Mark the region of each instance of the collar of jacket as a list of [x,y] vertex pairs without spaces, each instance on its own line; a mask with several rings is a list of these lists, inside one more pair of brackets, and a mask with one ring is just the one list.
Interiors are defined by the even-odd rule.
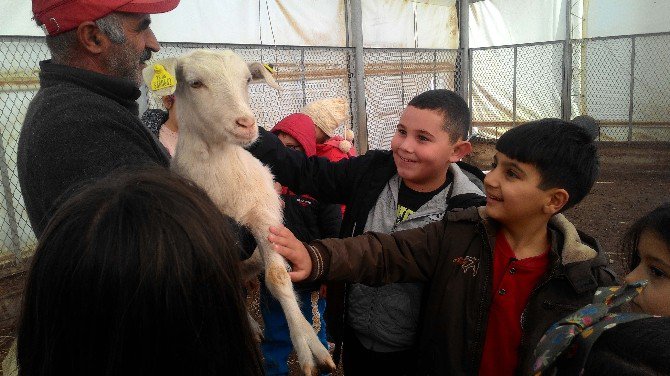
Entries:
[[[561,276],[565,276],[575,291],[580,294],[597,288],[597,282],[591,272],[592,264],[599,255],[599,245],[594,239],[579,233],[573,224],[568,221],[560,212],[552,217],[548,225],[551,235],[550,266],[550,278]],[[446,218],[450,221],[465,221],[481,222],[486,229],[489,243],[492,250],[495,243],[495,238],[499,225],[496,221],[488,217],[485,211],[485,206],[473,207],[462,210],[456,210],[448,212]]]
[[139,115],[139,107],[136,101],[141,95],[139,88],[132,81],[69,66],[56,64],[52,63],[51,60],[40,61],[40,83],[42,88],[53,86],[64,82],[83,87],[97,94],[104,96],[113,100],[125,107],[135,115]]

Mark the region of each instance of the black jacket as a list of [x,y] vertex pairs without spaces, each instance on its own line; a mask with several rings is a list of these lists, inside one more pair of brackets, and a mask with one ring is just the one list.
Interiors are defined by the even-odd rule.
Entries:
[[[397,172],[391,151],[381,150],[369,150],[363,155],[331,163],[327,158],[315,157],[308,158],[302,153],[286,148],[274,134],[259,128],[259,140],[247,149],[257,158],[270,167],[277,181],[295,192],[313,196],[321,202],[343,204],[347,207],[342,222],[340,237],[348,237],[362,234],[370,211],[374,206],[385,185]],[[482,173],[475,167],[459,162],[459,166],[472,175]],[[473,197],[459,198],[465,201]],[[477,177],[483,179],[483,174]]]
[[[379,196],[387,183],[397,172],[391,151],[371,150],[360,156],[333,162],[321,157],[307,157],[302,153],[286,148],[274,134],[259,128],[259,139],[247,149],[256,157],[270,167],[278,182],[296,192],[309,194],[322,202],[345,204],[346,208],[340,231],[341,239],[362,234],[366,224],[369,212],[373,209]],[[339,358],[343,335],[344,315],[346,311],[346,288],[343,283],[328,284],[326,319],[329,333],[336,344],[335,359]],[[458,195],[449,199],[449,208],[481,205],[483,198],[477,195]],[[459,166],[474,179],[483,179],[483,173],[475,167],[459,162]]]
[[139,89],[130,81],[67,66],[54,64],[44,60],[40,65],[40,89],[29,105],[19,139],[17,165],[21,190],[33,229],[38,238],[51,216],[50,212],[60,195],[71,195],[75,188],[106,175],[117,167],[152,164],[167,167],[170,161],[164,150],[138,118],[138,105],[135,100],[141,95]]
[[340,229],[341,221],[341,209],[339,205],[333,204],[324,204],[309,196],[303,195],[297,195],[290,192],[280,195],[285,202],[284,211],[284,225],[293,232],[297,239],[304,241],[310,241],[318,239],[337,237]]

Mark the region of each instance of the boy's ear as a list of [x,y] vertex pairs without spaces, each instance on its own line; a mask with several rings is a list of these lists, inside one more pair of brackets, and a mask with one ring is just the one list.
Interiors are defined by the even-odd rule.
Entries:
[[457,162],[467,155],[472,151],[472,144],[468,141],[461,140],[454,143],[453,148],[453,152],[450,158],[450,162]]
[[569,193],[564,189],[558,188],[554,188],[549,190],[549,201],[545,204],[544,208],[544,212],[552,215],[560,212],[560,211],[567,203],[569,199]]

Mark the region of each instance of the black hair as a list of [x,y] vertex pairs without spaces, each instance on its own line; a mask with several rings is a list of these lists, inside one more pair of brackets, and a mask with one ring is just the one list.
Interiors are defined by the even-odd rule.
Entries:
[[450,90],[444,89],[437,89],[427,91],[417,95],[409,101],[408,105],[420,109],[426,109],[435,111],[443,115],[444,119],[444,124],[443,129],[447,132],[454,142],[460,140],[467,140],[471,124],[471,115],[467,104],[463,98],[458,94]]
[[564,211],[580,202],[588,193],[592,187],[598,175],[599,167],[597,148],[589,133],[578,125],[558,119],[542,119],[517,126],[504,133],[499,139],[496,145],[496,149],[510,158],[533,165],[539,172],[541,176],[540,189],[560,188],[566,190],[569,195],[568,201],[560,210]]
[[66,201],[56,212],[40,238],[27,282],[18,334],[18,362],[20,375],[208,375],[233,373],[243,375],[262,375],[260,354],[248,321],[239,268],[239,250],[226,217],[221,214],[206,193],[191,182],[163,168],[154,167],[118,172],[89,186]]
[[634,270],[640,263],[640,259],[638,251],[638,243],[643,232],[647,231],[651,231],[656,235],[661,238],[668,248],[670,248],[670,201],[656,208],[638,220],[628,229],[623,238],[622,242],[624,253],[628,255],[630,271]]

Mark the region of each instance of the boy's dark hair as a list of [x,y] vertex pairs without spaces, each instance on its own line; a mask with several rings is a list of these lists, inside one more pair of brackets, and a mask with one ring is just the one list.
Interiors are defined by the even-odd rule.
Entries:
[[463,98],[455,92],[445,89],[436,89],[424,92],[411,99],[408,105],[419,109],[426,109],[435,111],[443,115],[444,119],[444,124],[443,128],[449,135],[453,142],[467,139],[471,123],[471,115],[467,104]]
[[639,219],[628,229],[623,238],[622,242],[624,253],[628,255],[630,272],[640,264],[640,258],[637,250],[640,237],[644,231],[651,231],[656,235],[661,238],[668,248],[670,248],[670,201],[661,205],[643,217]]
[[552,188],[558,188],[565,189],[569,195],[569,200],[560,211],[564,211],[578,203],[587,195],[596,180],[599,170],[599,164],[596,145],[587,131],[575,124],[558,119],[544,119],[520,125],[504,133],[499,139],[496,145],[496,149],[508,157],[524,163],[531,164],[537,168],[542,178],[539,188],[544,190]]
[[262,368],[259,351],[252,337],[241,286],[239,251],[228,222],[205,193],[193,183],[163,168],[153,168],[116,173],[93,184],[66,201],[55,214],[40,239],[27,282],[18,335],[18,363],[21,375],[122,375],[126,374],[169,375],[210,375],[232,373],[243,375],[262,375]]

